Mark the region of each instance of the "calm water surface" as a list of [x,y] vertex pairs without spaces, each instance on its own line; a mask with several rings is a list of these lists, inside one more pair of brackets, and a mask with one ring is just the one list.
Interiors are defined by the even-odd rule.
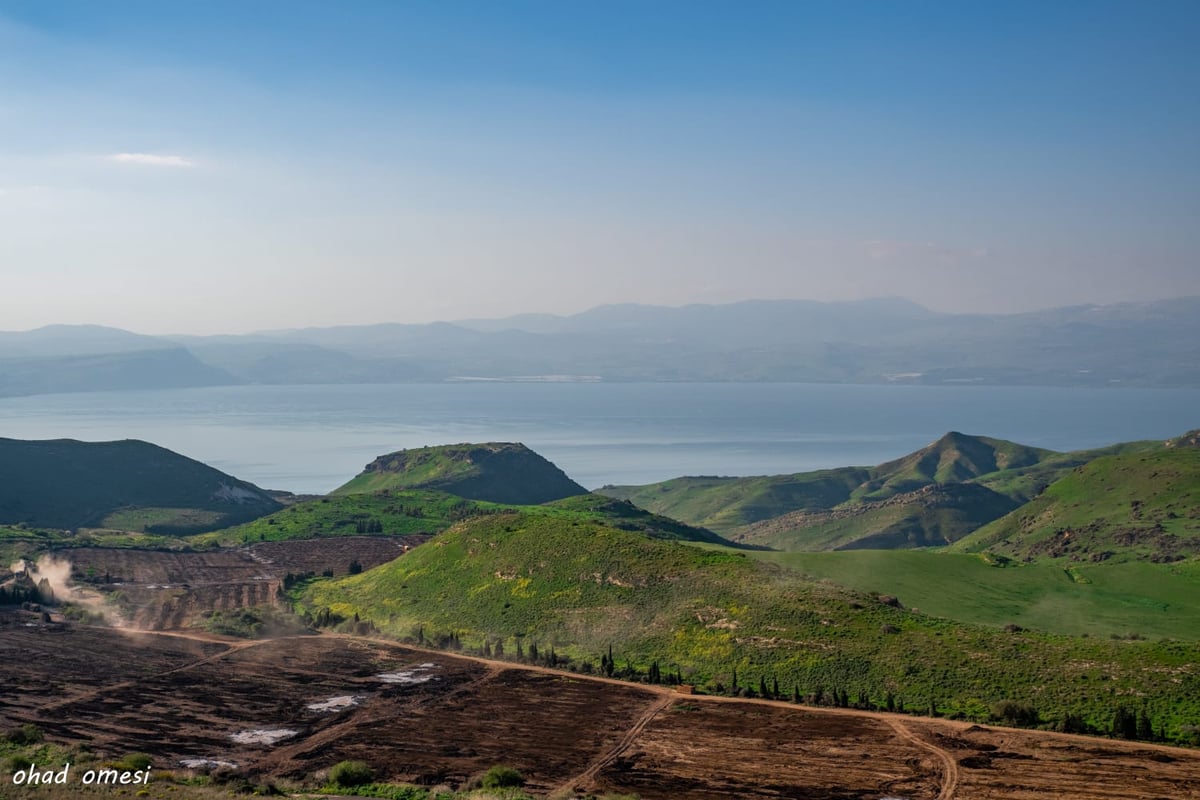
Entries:
[[142,392],[113,392],[0,399],[0,436],[17,438],[146,439],[266,487],[302,492],[327,492],[349,479],[376,455],[406,447],[469,441],[520,441],[544,455],[589,489],[608,483],[645,483],[685,474],[753,475],[879,463],[917,449],[949,430],[988,435],[1059,450],[1099,446],[1120,441],[1170,437],[1200,426],[1200,390],[855,386],[796,384],[549,384],[483,383],[349,386],[252,386]]

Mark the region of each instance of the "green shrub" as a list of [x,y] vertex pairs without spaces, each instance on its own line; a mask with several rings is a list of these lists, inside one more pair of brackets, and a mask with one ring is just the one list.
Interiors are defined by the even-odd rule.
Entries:
[[994,719],[1012,727],[1032,727],[1037,725],[1039,721],[1038,711],[1030,705],[1020,703],[1010,700],[1003,700],[994,705],[991,712]]
[[364,785],[370,783],[374,780],[374,771],[370,766],[361,761],[341,761],[331,769],[329,776],[330,782],[340,787],[352,787]]
[[519,771],[510,767],[500,766],[495,766],[486,771],[481,780],[481,786],[486,789],[521,787],[526,781]]
[[10,743],[18,745],[28,745],[40,743],[43,739],[43,734],[40,728],[33,724],[26,724],[20,727],[12,729],[7,733],[6,738]]
[[152,767],[153,763],[152,757],[144,753],[132,753],[127,755],[114,765],[117,769],[132,770],[143,770]]
[[27,769],[35,764],[32,760],[20,754],[9,756],[6,760],[6,766],[9,772],[14,773],[20,770]]

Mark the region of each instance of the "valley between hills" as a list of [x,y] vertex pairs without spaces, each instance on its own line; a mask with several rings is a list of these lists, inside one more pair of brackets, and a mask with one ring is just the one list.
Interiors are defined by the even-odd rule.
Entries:
[[[646,486],[609,486],[590,494],[549,462],[517,443],[432,446],[383,455],[326,497],[268,491],[146,442],[0,441],[0,602],[0,649],[13,677],[0,688],[0,716],[9,731],[0,751],[12,773],[26,762],[152,759],[163,778],[146,789],[150,796],[216,797],[235,790],[397,797],[554,796],[876,798],[1185,796],[1199,792],[1200,680],[1200,451],[1196,435],[1061,454],[973,434],[951,433],[910,455],[881,465],[752,478],[685,477]],[[53,797],[51,788],[6,786],[17,797]]]

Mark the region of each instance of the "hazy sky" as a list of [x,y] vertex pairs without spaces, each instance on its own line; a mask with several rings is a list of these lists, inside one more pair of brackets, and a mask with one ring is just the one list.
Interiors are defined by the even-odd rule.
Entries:
[[991,2],[664,2],[351,2],[0,0],[0,330],[89,321],[148,333],[209,332],[388,321],[414,322],[537,311],[568,313],[611,301],[674,304],[790,297],[830,300],[899,294],[940,310],[1003,311],[1200,293],[1200,2]]

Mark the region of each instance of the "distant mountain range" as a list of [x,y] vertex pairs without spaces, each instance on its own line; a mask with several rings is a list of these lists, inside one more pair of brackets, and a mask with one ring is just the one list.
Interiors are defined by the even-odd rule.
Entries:
[[272,331],[243,335],[150,337],[98,326],[53,326],[22,333],[0,333],[0,396],[80,391],[252,384],[398,383],[459,380],[735,381],[1019,385],[1200,387],[1200,304],[1195,297],[1156,302],[1072,307],[1011,315],[940,314],[899,298],[840,303],[788,300],[674,307],[611,304],[570,316],[531,314],[493,320],[465,320],[417,325],[391,324]]

